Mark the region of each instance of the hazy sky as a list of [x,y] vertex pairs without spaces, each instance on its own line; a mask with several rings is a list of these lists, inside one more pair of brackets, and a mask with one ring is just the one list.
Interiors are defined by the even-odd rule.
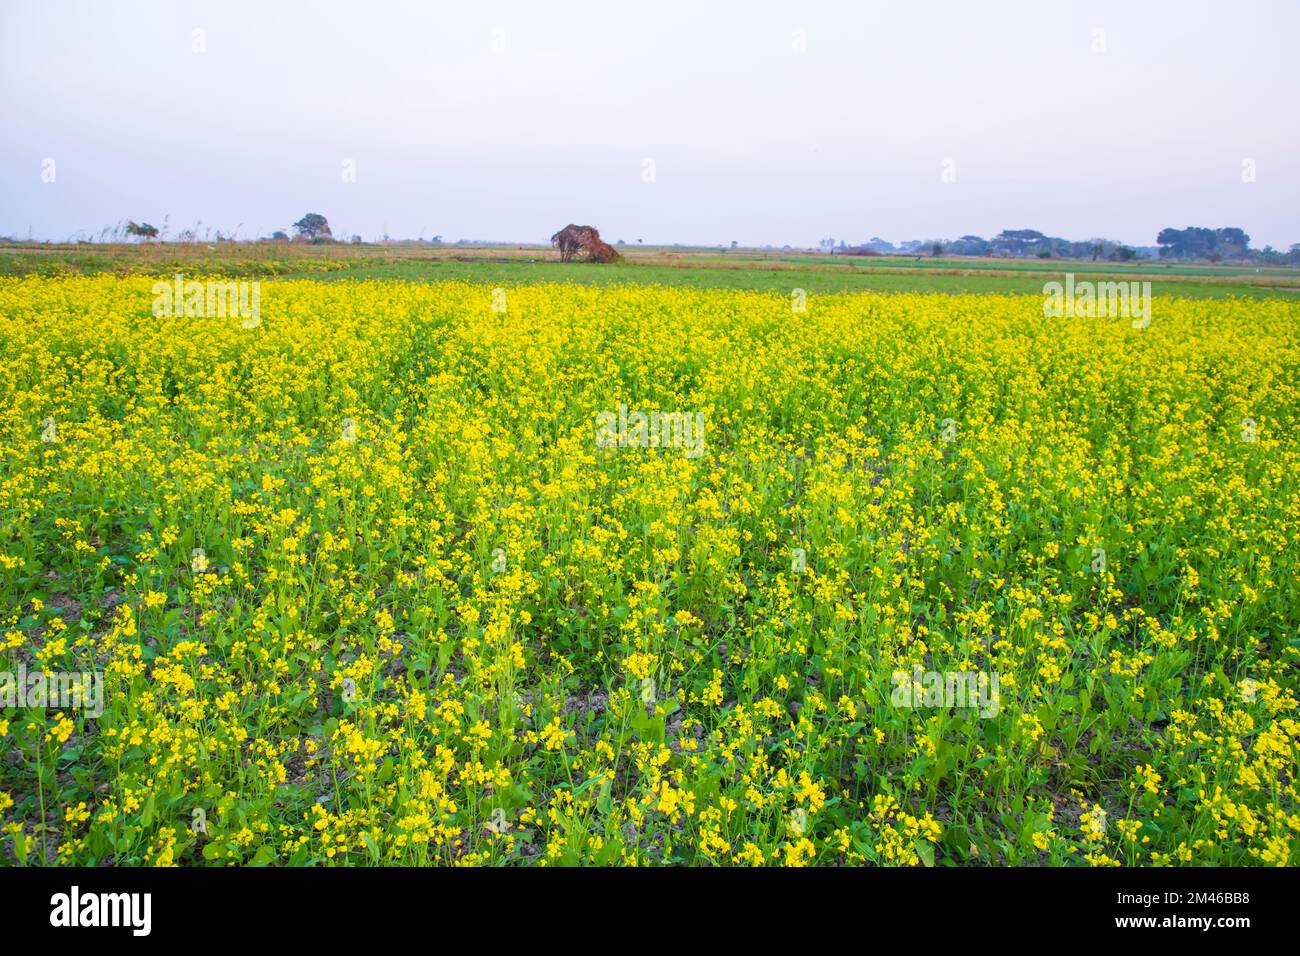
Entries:
[[820,238],[946,238],[1026,227],[1077,240],[1097,236],[1150,245],[1163,225],[1241,226],[1258,246],[1300,243],[1300,2],[903,2],[544,2],[93,2],[0,0],[0,234],[61,240],[133,217],[178,232],[195,224],[248,238],[286,227],[308,210],[326,214],[338,235],[541,241],[570,220],[595,225],[608,241],[812,245]]

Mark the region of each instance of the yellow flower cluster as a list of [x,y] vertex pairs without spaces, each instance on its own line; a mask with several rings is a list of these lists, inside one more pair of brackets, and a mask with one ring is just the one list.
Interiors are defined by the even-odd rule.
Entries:
[[0,672],[102,674],[102,711],[0,702],[0,744],[23,760],[0,762],[0,859],[32,862],[34,833],[59,846],[59,861],[78,864],[747,865],[1027,863],[1287,865],[1297,863],[1297,627],[1300,623],[1300,303],[1155,298],[1149,328],[1118,319],[1044,319],[1041,299],[1015,296],[813,295],[799,312],[783,294],[666,288],[266,281],[259,319],[153,316],[150,278],[97,277],[0,279]]

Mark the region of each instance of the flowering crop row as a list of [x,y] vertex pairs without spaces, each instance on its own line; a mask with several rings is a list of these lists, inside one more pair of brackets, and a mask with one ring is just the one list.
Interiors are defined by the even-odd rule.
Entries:
[[100,710],[0,702],[0,858],[10,862],[154,864],[1291,864],[1300,856],[1296,696],[1300,614],[1300,303],[1156,298],[1144,329],[1124,319],[1046,318],[1037,296],[810,295],[797,313],[783,294],[658,288],[264,281],[258,321],[155,312],[149,277],[0,278],[0,672],[102,674]]

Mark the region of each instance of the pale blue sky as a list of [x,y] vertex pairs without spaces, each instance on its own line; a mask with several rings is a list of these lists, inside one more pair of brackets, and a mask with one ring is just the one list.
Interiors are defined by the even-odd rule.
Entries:
[[[1258,246],[1300,243],[1300,2],[1274,2],[785,2],[333,2],[120,2],[0,0],[0,234],[61,240],[133,217],[178,231],[196,223],[247,237],[286,227],[308,210],[326,214],[338,235],[538,241],[569,221],[594,224],[609,241],[812,245],[820,238],[947,238],[1024,227],[1076,239],[1101,236],[1150,245],[1163,225],[1241,226]],[[54,182],[41,181],[45,159],[54,159]],[[344,182],[345,159],[355,160],[356,182]],[[1255,182],[1242,182],[1245,160],[1254,162]],[[195,53],[195,30],[202,30],[207,51]],[[947,158],[957,181],[942,181]]]

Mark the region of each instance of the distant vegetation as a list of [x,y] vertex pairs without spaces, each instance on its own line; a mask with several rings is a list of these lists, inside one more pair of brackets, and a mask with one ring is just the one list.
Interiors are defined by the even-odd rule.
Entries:
[[1189,227],[1182,229],[1164,228],[1157,237],[1160,258],[1179,260],[1234,261],[1255,261],[1269,264],[1286,265],[1300,264],[1300,243],[1292,244],[1285,254],[1266,245],[1261,251],[1249,248],[1250,238],[1241,228],[1231,227],[1213,229],[1198,227]]
[[822,240],[818,246],[832,254],[862,256],[888,254],[1056,259],[1080,259],[1128,262],[1144,258],[1180,261],[1251,262],[1275,265],[1300,265],[1300,243],[1293,244],[1286,253],[1268,247],[1250,249],[1250,237],[1239,227],[1214,228],[1190,227],[1182,230],[1167,228],[1160,232],[1155,246],[1136,247],[1105,238],[1070,240],[1049,236],[1035,229],[1007,229],[990,239],[974,235],[964,235],[957,240],[936,239],[914,240],[897,245],[876,237],[861,245],[847,245],[844,241]]
[[126,235],[146,240],[152,240],[158,238],[159,230],[149,223],[137,223],[133,221],[129,221],[126,227]]
[[789,291],[802,288],[809,295],[833,291],[1043,294],[1044,284],[1070,271],[1093,280],[1154,279],[1155,295],[1187,297],[1293,297],[1300,289],[1300,267],[1261,268],[1252,263],[1198,263],[1148,259],[1132,262],[1026,258],[971,258],[923,253],[901,255],[831,256],[803,251],[625,245],[617,268],[578,259],[564,264],[548,246],[511,243],[363,243],[281,238],[277,241],[100,243],[76,244],[0,243],[0,276],[118,274],[172,275],[176,273],[243,278],[381,279],[417,282],[457,280],[497,286],[550,281],[597,285],[630,283],[683,287]]
[[[1229,263],[1278,266],[1300,266],[1300,243],[1292,243],[1285,252],[1271,247],[1251,248],[1249,235],[1239,227],[1214,228],[1190,226],[1180,229],[1169,226],[1159,231],[1154,245],[1135,245],[1100,237],[1074,241],[1027,228],[1005,229],[990,239],[967,233],[955,239],[933,237],[894,243],[877,236],[857,244],[831,238],[818,239],[816,248],[825,255],[864,258],[883,256],[1030,259],[1126,263],[1150,260],[1184,263]],[[68,238],[67,242],[104,244],[137,240],[177,244],[237,241],[242,224],[229,234],[203,227],[202,221],[170,237],[166,218],[162,227],[126,219],[95,234],[80,232]],[[611,263],[620,259],[616,248],[603,240],[595,227],[570,223],[552,236],[549,242],[559,250],[561,262]],[[262,240],[326,245],[338,243],[327,217],[311,211],[292,224],[293,236],[281,228]],[[778,250],[775,245],[743,246],[735,239],[726,244],[707,246],[674,244],[660,248],[733,252]],[[385,232],[378,244],[389,246],[416,246],[426,244],[423,230],[419,239],[392,238]],[[460,239],[453,244],[462,247],[520,246],[514,242]],[[360,234],[350,233],[346,242],[355,245],[366,243]],[[789,252],[808,251],[802,247],[786,244],[778,248]],[[18,238],[0,236],[0,245],[20,243]],[[435,234],[430,242],[441,245],[444,237]]]
[[293,225],[299,237],[308,241],[315,241],[319,240],[332,241],[333,238],[329,223],[325,217],[316,213],[309,213]]

